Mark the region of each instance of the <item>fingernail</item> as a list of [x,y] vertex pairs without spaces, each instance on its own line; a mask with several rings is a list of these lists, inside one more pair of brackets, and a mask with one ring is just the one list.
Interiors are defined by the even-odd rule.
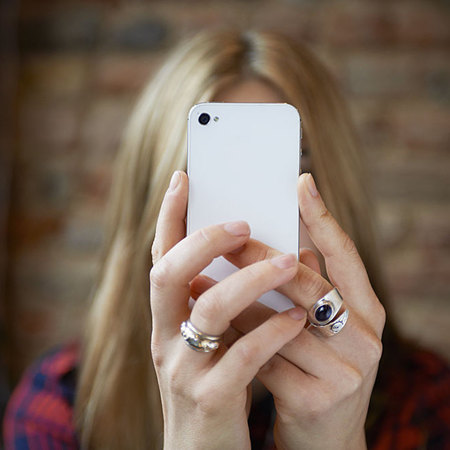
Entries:
[[296,307],[289,310],[288,311],[288,315],[295,320],[299,321],[300,320],[301,320],[305,317],[306,313],[306,311],[301,307]]
[[307,179],[307,186],[310,193],[313,197],[317,197],[318,196],[318,192],[313,176],[310,174],[308,174]]
[[287,269],[292,267],[298,263],[297,259],[296,258],[293,254],[288,254],[284,255],[278,256],[277,257],[270,259],[270,263],[281,269]]
[[250,231],[249,226],[245,221],[238,221],[234,222],[230,222],[225,224],[224,226],[224,230],[229,233],[235,236],[241,236],[248,235]]
[[179,171],[175,171],[172,176],[170,182],[167,192],[171,192],[175,190],[177,187],[180,181],[180,173]]

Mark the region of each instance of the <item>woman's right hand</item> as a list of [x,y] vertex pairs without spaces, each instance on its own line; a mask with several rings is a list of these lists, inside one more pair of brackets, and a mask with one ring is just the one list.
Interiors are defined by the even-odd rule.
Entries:
[[194,351],[186,345],[180,334],[180,323],[189,318],[196,328],[209,335],[222,335],[230,326],[230,322],[264,293],[290,281],[297,273],[297,259],[291,254],[255,263],[234,273],[199,296],[192,310],[189,309],[190,283],[214,258],[239,248],[249,239],[250,231],[245,221],[209,226],[185,237],[185,223],[188,189],[188,180],[185,172],[175,172],[162,204],[152,249],[153,267],[150,273],[152,318],[153,322],[151,350],[160,388],[164,419],[164,449],[251,449],[247,420],[247,388],[262,366],[280,349],[302,331],[305,320],[305,311],[300,307],[272,316],[258,327],[239,339],[228,349],[224,343],[215,352],[205,353]]

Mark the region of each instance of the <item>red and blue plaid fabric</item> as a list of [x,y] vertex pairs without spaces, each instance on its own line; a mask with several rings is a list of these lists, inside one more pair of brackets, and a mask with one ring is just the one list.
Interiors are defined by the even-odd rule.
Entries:
[[[430,353],[417,351],[411,354],[402,368],[387,374],[381,386],[384,406],[376,421],[370,428],[368,435],[368,447],[373,450],[450,450],[450,371],[446,363]],[[41,450],[80,449],[73,422],[73,409],[77,366],[79,362],[79,347],[74,344],[56,350],[39,360],[25,375],[11,397],[4,420],[4,437],[6,450]],[[273,424],[273,401],[269,396],[260,403],[253,405],[249,421],[252,439],[252,448],[256,450],[267,450],[275,448],[270,431]]]
[[450,450],[450,368],[446,362],[429,352],[417,350],[406,355],[399,355],[400,366],[386,369],[382,377],[378,391],[384,399],[384,406],[378,419],[371,428],[368,434],[368,442],[370,450]]
[[75,343],[62,348],[56,349],[39,360],[26,372],[10,399],[4,418],[4,441],[6,449],[29,450],[73,450],[78,449],[79,445],[72,421],[75,386],[75,373],[77,364],[79,360],[79,350]]

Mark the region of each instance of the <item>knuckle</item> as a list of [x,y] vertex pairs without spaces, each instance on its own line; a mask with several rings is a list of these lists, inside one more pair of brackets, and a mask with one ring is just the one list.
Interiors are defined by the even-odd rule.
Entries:
[[286,337],[286,333],[289,329],[286,325],[285,317],[281,316],[277,314],[273,314],[269,320],[270,321],[270,325],[275,336],[276,335],[285,335]]
[[151,345],[151,352],[153,364],[156,370],[161,369],[164,359],[164,352],[162,351],[162,347],[161,345],[156,339],[152,338]]
[[218,319],[216,317],[221,317],[223,308],[222,307],[222,300],[216,289],[210,289],[198,299],[195,306],[196,310],[195,311],[198,316],[202,322],[208,323],[213,322]]
[[383,350],[383,346],[381,341],[376,335],[371,334],[366,338],[365,347],[365,354],[368,362],[371,367],[378,364],[381,358]]
[[330,212],[327,208],[324,208],[320,213],[318,217],[320,222],[327,222],[332,219],[332,216]]
[[314,423],[323,420],[323,416],[332,409],[332,400],[329,394],[325,391],[318,393],[310,398],[307,406],[308,410],[308,414],[310,422]]
[[168,263],[163,259],[161,259],[154,265],[150,271],[150,282],[152,286],[158,289],[163,288],[168,282],[170,270]]
[[244,268],[246,274],[249,278],[254,279],[263,278],[263,276],[264,270],[263,270],[261,262],[258,262],[251,264]]
[[319,275],[312,271],[299,271],[297,276],[299,284],[301,285],[302,292],[304,292],[306,297],[311,298],[315,298],[321,296],[324,290],[324,282],[323,278]]
[[254,361],[255,357],[254,355],[258,353],[258,345],[254,343],[251,343],[247,341],[242,341],[234,345],[237,359],[239,360],[242,365],[250,365]]
[[342,242],[342,247],[345,253],[352,255],[357,254],[358,254],[358,252],[355,243],[350,237],[350,236],[345,233],[343,233]]
[[298,351],[299,341],[299,336],[296,337],[285,344],[283,348],[288,352],[294,352]]
[[383,327],[386,321],[386,311],[383,305],[379,302],[378,305],[378,314],[380,318],[380,322],[381,320],[383,324]]
[[259,254],[257,256],[257,260],[263,261],[266,260],[270,259],[276,256],[277,256],[271,247],[264,247],[259,250]]
[[276,363],[276,359],[275,357],[271,357],[260,369],[260,373],[262,374],[269,373],[269,374],[275,369]]
[[172,394],[177,397],[187,397],[186,390],[186,384],[184,378],[180,376],[180,370],[168,370],[164,375],[169,389]]
[[376,317],[377,332],[378,330],[381,336],[381,334],[384,328],[386,321],[386,311],[383,305],[379,302],[378,303],[375,307],[374,314],[375,319]]
[[160,259],[161,255],[161,253],[158,246],[155,241],[154,242],[151,248],[151,255],[153,264],[154,264]]
[[180,357],[180,354],[174,354],[169,359],[165,358],[164,365],[160,370],[158,375],[160,382],[164,384],[165,389],[168,389],[174,397],[187,398],[190,396],[191,387],[189,383],[186,383],[186,379],[183,375],[185,368],[183,358]]
[[212,232],[211,227],[205,227],[207,228],[202,228],[198,230],[198,238],[205,241],[205,242],[210,243],[212,240]]
[[192,392],[193,401],[197,408],[201,411],[206,415],[209,415],[218,409],[220,400],[224,394],[209,385],[204,384],[198,387]]
[[[264,245],[260,245],[256,244],[258,245],[252,245],[252,253],[253,255],[252,260],[257,261],[255,262],[264,261],[270,259],[275,256],[277,256],[275,251],[271,248]],[[252,240],[251,238],[250,241]]]
[[341,392],[345,397],[353,395],[356,392],[361,388],[363,381],[363,377],[362,373],[355,368],[349,365],[344,365],[342,371],[343,371],[342,382],[343,388]]

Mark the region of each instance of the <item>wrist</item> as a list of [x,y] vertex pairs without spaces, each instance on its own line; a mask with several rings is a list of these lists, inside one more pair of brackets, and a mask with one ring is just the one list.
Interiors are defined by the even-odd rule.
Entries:
[[236,415],[232,420],[213,414],[209,417],[202,414],[195,414],[192,410],[188,417],[173,416],[169,419],[164,421],[164,450],[195,450],[199,449],[210,450],[236,450],[234,449],[250,450],[250,439],[246,416],[244,415],[242,420],[235,421]]
[[315,432],[310,429],[301,430],[297,427],[288,427],[281,425],[276,421],[274,429],[274,439],[277,450],[322,450],[325,448],[332,448],[338,450],[367,450],[366,438],[364,429],[351,435],[343,436],[338,433],[334,433],[330,435],[323,431]]

